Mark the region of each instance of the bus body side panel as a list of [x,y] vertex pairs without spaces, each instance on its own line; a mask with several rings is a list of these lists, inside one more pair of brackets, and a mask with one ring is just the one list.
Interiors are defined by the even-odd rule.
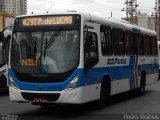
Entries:
[[156,56],[153,56],[149,57],[139,57],[138,62],[139,60],[138,64],[139,62],[139,70],[138,68],[139,72],[139,77],[141,75],[142,71],[145,71],[146,75],[146,85],[149,85],[155,83],[158,79],[158,57]]
[[126,91],[130,90],[130,86],[133,86],[129,84],[131,83],[130,82],[129,78],[131,78],[130,73],[131,73],[129,65],[130,58],[128,57],[107,57],[101,56],[99,62],[99,64],[97,65],[99,68],[99,72],[102,74],[101,81],[103,77],[104,76],[106,75],[110,77],[111,81],[111,95],[112,95]]
[[[111,95],[117,94],[120,93],[131,90],[136,88],[135,84],[134,75],[134,71],[135,58],[134,56],[130,58],[130,56],[125,57],[123,56],[112,56],[108,57],[106,56],[102,56],[101,48],[100,31],[100,24],[89,22],[85,23],[89,26],[95,27],[94,28],[94,30],[90,30],[88,31],[97,33],[98,39],[98,45],[99,57],[99,61],[96,66],[93,67],[85,76],[84,81],[87,81],[87,79],[91,79],[91,80],[101,84],[104,76],[109,76],[111,80],[111,85],[109,89],[111,89]],[[99,90],[99,94],[100,96],[100,92]],[[130,62],[131,61],[133,62]]]

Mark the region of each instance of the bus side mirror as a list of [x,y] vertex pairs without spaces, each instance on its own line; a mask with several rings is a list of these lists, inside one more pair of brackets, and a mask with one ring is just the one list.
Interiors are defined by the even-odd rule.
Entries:
[[11,34],[7,35],[7,41],[9,42],[11,38]]
[[3,48],[6,49],[8,44],[9,44],[11,37],[10,33],[9,35],[6,35],[8,36],[4,38],[2,42],[3,44]]

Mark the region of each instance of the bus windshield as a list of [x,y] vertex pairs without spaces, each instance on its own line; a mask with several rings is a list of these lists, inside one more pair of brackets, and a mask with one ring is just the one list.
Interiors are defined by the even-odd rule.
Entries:
[[11,50],[11,64],[12,68],[18,72],[23,73],[64,73],[71,70],[75,69],[75,67],[77,67],[79,63],[79,57],[80,37],[80,31],[76,29],[67,29],[63,30],[59,30],[33,31],[15,31],[13,32]]

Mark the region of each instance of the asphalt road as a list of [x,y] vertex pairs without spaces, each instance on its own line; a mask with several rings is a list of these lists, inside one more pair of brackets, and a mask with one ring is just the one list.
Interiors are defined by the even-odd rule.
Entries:
[[[105,120],[103,119],[116,120],[120,119],[123,120],[129,120],[135,117],[134,119],[138,118],[142,120],[141,115],[148,115],[153,118],[154,117],[159,120],[160,118],[160,81],[153,85],[151,85],[146,87],[146,92],[144,96],[136,96],[134,92],[130,93],[126,93],[118,95],[111,97],[111,99],[108,103],[105,108],[101,109],[97,109],[92,106],[94,106],[93,104],[73,105],[64,105],[54,106],[48,109],[45,109],[38,106],[34,106],[28,103],[18,103],[10,102],[9,100],[8,91],[6,90],[0,90],[0,119],[5,120],[9,118],[8,120],[17,120],[15,119],[22,120],[65,120],[95,120]],[[129,119],[128,116],[133,117]]]

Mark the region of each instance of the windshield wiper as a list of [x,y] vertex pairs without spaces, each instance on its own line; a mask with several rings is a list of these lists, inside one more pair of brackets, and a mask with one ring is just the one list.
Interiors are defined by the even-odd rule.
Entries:
[[46,53],[46,49],[49,49],[53,44],[56,40],[55,38],[58,36],[61,31],[56,31],[51,37],[49,41],[48,41],[46,37],[46,40],[44,50],[44,58],[45,60]]
[[52,36],[48,42],[47,43],[45,47],[47,48],[45,49],[49,49],[55,41],[57,39],[55,39],[59,34],[61,31],[57,31],[53,34],[55,35],[52,35]]

